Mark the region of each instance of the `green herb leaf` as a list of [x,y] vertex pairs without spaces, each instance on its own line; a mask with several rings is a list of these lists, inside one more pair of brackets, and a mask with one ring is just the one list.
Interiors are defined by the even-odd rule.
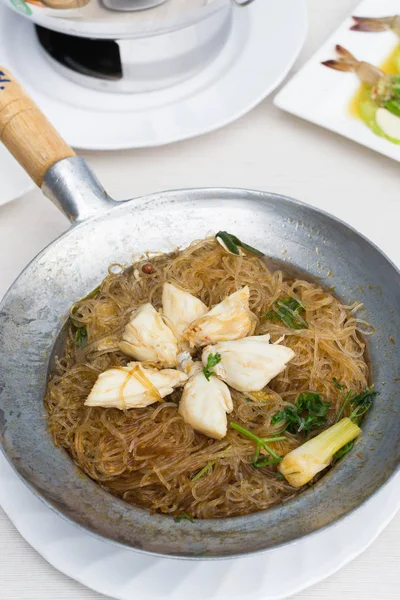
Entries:
[[214,461],[211,461],[202,469],[191,478],[191,479],[194,483],[196,481],[212,470],[213,465],[215,464],[216,460],[212,460]]
[[333,378],[333,382],[336,388],[343,392],[345,391],[345,387],[341,384],[340,383],[337,379],[338,378]]
[[390,112],[396,116],[400,117],[400,101],[395,99],[391,99],[384,104],[384,107]]
[[287,406],[282,410],[275,414],[272,418],[271,423],[275,424],[285,420],[285,424],[283,431],[287,430],[291,433],[295,434],[300,426],[302,421],[298,413],[297,406],[294,404],[292,404]]
[[344,446],[333,455],[333,459],[335,462],[342,458],[342,457],[353,449],[354,445],[354,441],[351,441]]
[[350,402],[350,406],[352,411],[349,418],[353,421],[358,421],[369,409],[372,405],[376,396],[380,393],[372,388],[374,387],[372,386],[366,388],[363,392],[353,397]]
[[188,520],[192,523],[196,522],[189,516],[187,512],[184,511],[177,517],[173,520],[177,523],[179,523],[184,519]]
[[273,303],[271,310],[261,316],[271,321],[280,320],[289,327],[296,330],[304,329],[308,328],[308,324],[301,315],[305,310],[304,306],[295,299],[289,296],[281,300],[279,300]]
[[308,437],[310,431],[321,428],[325,425],[330,404],[324,401],[321,395],[315,392],[303,392],[298,396],[295,404],[289,405],[282,410],[276,413],[272,418],[271,423],[276,424],[282,421],[286,422],[285,430],[292,434],[296,434],[304,431]]
[[276,424],[282,421],[286,420],[286,412],[285,410],[281,410],[274,415],[271,420],[271,424],[275,425]]
[[239,240],[236,236],[225,231],[221,231],[216,234],[215,238],[220,238],[227,248],[231,252],[236,255],[240,255],[239,248],[240,247],[258,256],[263,256],[264,254],[260,251]]
[[297,408],[293,409],[289,407],[285,409],[285,417],[286,425],[285,429],[290,433],[295,434],[301,431],[304,427],[304,421],[298,413]]
[[311,392],[302,392],[298,397],[296,401],[296,405],[299,412],[307,411],[311,415],[316,417],[327,418],[326,417],[330,404],[329,402],[325,402],[322,397],[319,393]]
[[256,455],[258,459],[257,452],[258,446],[264,448],[267,452],[269,454],[275,459],[279,462],[283,459],[274,451],[270,448],[263,438],[261,438],[252,432],[237,423],[232,421],[230,424],[231,428],[232,428],[239,432],[243,436],[256,442]]
[[346,407],[349,406],[351,411],[349,417],[353,421],[357,423],[361,418],[369,409],[372,405],[376,396],[380,394],[372,386],[366,387],[361,393],[357,393],[350,389],[348,391],[334,379],[334,383],[336,387],[341,390],[343,401],[340,409],[336,418],[336,422],[338,422],[342,416]]
[[216,375],[215,371],[213,371],[213,367],[215,367],[221,360],[221,355],[218,353],[214,354],[210,353],[208,356],[206,365],[203,369],[203,372],[207,380],[209,381],[211,376]]
[[275,465],[273,464],[277,464],[282,461],[281,460],[275,459],[270,459],[266,457],[252,462],[253,466],[257,468],[262,468],[268,466]]
[[395,98],[398,98],[400,95],[400,77],[398,76],[392,76],[391,80],[392,86],[392,91]]
[[275,473],[277,474],[275,474],[277,478],[281,480],[285,480],[285,478],[282,473],[281,474],[278,470],[278,472]]
[[[260,456],[261,446],[257,441],[256,445],[256,449],[255,454],[253,458],[252,465],[256,468],[271,465],[269,464],[274,464],[278,463],[282,460],[274,458],[272,460],[268,458],[263,458],[259,460]],[[287,440],[286,436],[275,436],[268,438],[260,438],[264,443],[268,443],[282,441]]]
[[337,415],[335,422],[337,423],[341,418],[343,414],[345,409],[349,402],[352,396],[352,390],[346,392],[343,386],[341,386],[341,391],[343,400],[342,405]]
[[78,327],[76,331],[74,341],[75,345],[79,348],[84,348],[87,344],[87,340],[88,336],[86,327]]
[[257,441],[256,445],[256,449],[255,454],[253,460],[253,465],[255,466],[257,463],[259,459],[261,447],[259,443]]

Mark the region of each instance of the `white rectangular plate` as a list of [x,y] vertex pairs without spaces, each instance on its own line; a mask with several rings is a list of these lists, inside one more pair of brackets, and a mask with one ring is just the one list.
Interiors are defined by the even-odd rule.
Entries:
[[33,182],[13,157],[0,142],[0,206],[9,202],[19,197],[34,188]]
[[[276,106],[290,113],[328,129],[370,148],[395,160],[400,161],[400,147],[374,134],[362,120],[351,116],[349,108],[350,103],[360,84],[356,74],[335,71],[320,64],[322,61],[335,58],[335,44],[341,44],[359,59],[380,66],[400,41],[393,32],[371,33],[349,31],[353,21],[350,14],[341,26],[314,55],[299,72],[281,91],[273,100]],[[400,0],[365,0],[352,11],[352,15],[378,17],[400,14]]]

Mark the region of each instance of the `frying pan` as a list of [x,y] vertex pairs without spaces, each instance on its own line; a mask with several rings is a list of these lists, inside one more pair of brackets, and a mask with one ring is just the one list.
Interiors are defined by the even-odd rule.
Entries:
[[[71,219],[71,228],[36,257],[14,283],[2,301],[0,310],[0,439],[4,455],[34,493],[59,514],[96,535],[137,550],[168,556],[191,558],[231,557],[277,547],[318,531],[348,514],[365,501],[398,470],[400,457],[399,381],[400,377],[400,275],[396,268],[376,247],[350,227],[329,215],[289,198],[265,192],[236,189],[199,189],[171,191],[120,202],[111,199],[86,165],[60,137],[9,73],[2,68],[0,88],[0,138],[41,189]],[[62,449],[55,447],[47,431],[43,401],[48,371],[63,342],[63,330],[71,303],[88,293],[105,277],[110,263],[129,263],[132,254],[151,250],[170,251],[173,246],[186,244],[219,229],[231,231],[273,259],[282,259],[282,250],[293,267],[307,273],[307,277],[318,277],[323,285],[334,286],[336,294],[348,303],[361,299],[365,307],[359,315],[373,324],[375,331],[369,342],[372,376],[381,395],[363,423],[363,433],[352,451],[315,485],[297,497],[269,510],[243,517],[177,523],[169,516],[153,514],[115,498],[82,473]]]

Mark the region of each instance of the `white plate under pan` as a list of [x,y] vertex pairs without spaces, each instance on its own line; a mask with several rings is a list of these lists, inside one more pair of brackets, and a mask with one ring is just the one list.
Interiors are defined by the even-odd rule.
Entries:
[[292,544],[246,558],[210,561],[187,561],[154,557],[122,548],[95,537],[61,518],[38,499],[22,482],[0,452],[0,504],[23,537],[55,568],[91,589],[119,600],[202,600],[282,600],[328,577],[364,551],[387,525],[400,507],[400,474],[395,477],[371,499],[353,513],[335,525]]
[[176,86],[155,92],[138,94],[116,94],[87,89],[65,78],[54,70],[45,57],[37,41],[34,28],[31,22],[0,5],[0,61],[15,74],[69,144],[79,149],[107,150],[158,146],[193,137],[222,127],[247,113],[279,85],[295,61],[304,42],[307,26],[305,0],[258,0],[246,8],[235,8],[233,26],[228,42],[216,60],[196,76]]
[[5,204],[21,196],[34,188],[33,182],[12,156],[1,143],[0,145],[0,206]]

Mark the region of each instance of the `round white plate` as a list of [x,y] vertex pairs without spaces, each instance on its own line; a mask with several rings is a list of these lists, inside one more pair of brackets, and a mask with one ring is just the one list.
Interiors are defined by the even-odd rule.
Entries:
[[235,8],[233,27],[227,43],[217,59],[198,75],[183,83],[157,92],[137,94],[116,94],[87,89],[65,78],[54,70],[45,57],[36,39],[35,29],[29,20],[0,5],[0,61],[15,74],[70,145],[83,149],[106,150],[157,146],[193,137],[221,127],[244,115],[275,89],[281,82],[293,64],[304,42],[307,26],[305,0],[258,0],[246,8]]
[[[366,549],[390,521],[400,507],[400,474],[359,509],[337,524],[307,538],[281,548],[245,558],[219,561],[187,561],[154,557],[122,548],[97,538],[63,519],[46,506],[24,485],[0,452],[0,504],[23,537],[52,565],[65,574],[96,591],[120,600],[156,600],[167,597],[177,600],[249,600],[280,600],[296,593],[331,575]],[[185,527],[183,522],[176,527]]]
[[0,144],[0,206],[5,204],[21,196],[35,187],[32,181],[22,168],[2,144]]

